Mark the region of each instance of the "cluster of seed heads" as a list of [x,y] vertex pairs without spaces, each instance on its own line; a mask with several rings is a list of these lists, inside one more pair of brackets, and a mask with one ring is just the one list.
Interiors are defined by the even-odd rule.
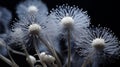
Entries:
[[[32,67],[82,67],[87,67],[87,65],[92,65],[92,67],[98,67],[100,63],[104,64],[104,62],[107,62],[107,58],[113,60],[115,60],[111,58],[116,58],[118,59],[120,55],[120,50],[119,41],[117,37],[112,33],[110,29],[101,27],[91,27],[90,24],[90,17],[88,16],[86,11],[84,11],[76,6],[70,6],[66,4],[64,4],[53,9],[49,12],[48,11],[47,6],[40,0],[27,0],[18,4],[16,12],[18,16],[18,20],[13,24],[11,29],[9,29],[8,25],[12,17],[10,11],[2,7],[0,7],[0,24],[4,24],[2,25],[4,26],[6,31],[4,33],[0,33],[0,59],[2,60],[12,67],[19,67],[19,65],[14,61],[14,57],[12,57],[11,52],[15,53],[16,54],[23,55],[27,59],[24,61],[28,62],[29,66]],[[18,46],[20,47],[20,51],[19,51],[13,48],[17,48]],[[6,57],[8,54],[9,58]],[[1,26],[0,30],[2,30]],[[34,52],[36,53],[31,53]],[[103,60],[105,61],[100,61]]]

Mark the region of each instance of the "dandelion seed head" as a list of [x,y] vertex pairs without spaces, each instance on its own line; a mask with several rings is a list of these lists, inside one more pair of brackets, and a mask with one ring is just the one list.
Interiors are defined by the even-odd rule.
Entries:
[[93,40],[91,45],[97,50],[103,50],[103,49],[105,45],[105,43],[104,39],[98,38],[97,38]]
[[[34,64],[36,63],[36,58],[34,56],[30,55],[29,54],[29,58],[27,56],[26,61],[31,62],[30,61],[33,63],[31,64]],[[31,60],[29,61],[28,58],[29,59]]]
[[61,24],[65,27],[67,28],[71,28],[73,26],[74,20],[73,21],[72,17],[65,17],[61,20]]
[[[46,16],[48,14],[48,10],[46,5],[40,0],[27,0],[25,1],[20,3],[17,7],[17,11],[16,12],[18,15],[19,19],[22,19],[24,17],[30,19],[34,18],[32,17],[37,18],[37,20],[43,20]],[[39,18],[42,17],[44,18],[41,19]]]
[[30,28],[28,29],[31,34],[39,34],[41,30],[42,29],[40,25],[36,24],[32,24],[28,27]]
[[100,51],[96,50],[100,48],[102,48],[102,50],[105,54],[106,53],[110,55],[114,55],[117,51],[118,52],[119,41],[117,37],[116,38],[115,34],[112,33],[114,32],[110,32],[112,31],[108,28],[104,27],[91,27],[93,28],[88,28],[90,29],[86,30],[86,34],[80,35],[83,37],[80,38],[78,42],[80,43],[78,43],[78,47],[79,47],[85,50],[81,52],[82,51],[76,51],[81,53],[78,54],[82,53],[80,54],[83,54],[87,52],[88,55],[89,53],[89,52],[95,48],[98,48],[96,49],[94,49],[98,52]]
[[[87,12],[83,11],[81,10],[83,9],[79,9],[79,8],[75,6],[71,6],[67,5],[63,4],[65,5],[59,6],[55,9],[51,10],[51,12],[49,16],[50,16],[50,20],[48,21],[55,23],[56,23],[56,24],[59,28],[62,20],[62,22],[66,21],[64,22],[69,21],[69,23],[75,24],[73,26],[77,28],[86,27],[88,27],[90,23],[90,19],[88,15],[87,16]],[[73,22],[75,23],[72,23]]]
[[34,13],[38,12],[38,8],[36,6],[32,5],[28,7],[28,12],[30,13]]

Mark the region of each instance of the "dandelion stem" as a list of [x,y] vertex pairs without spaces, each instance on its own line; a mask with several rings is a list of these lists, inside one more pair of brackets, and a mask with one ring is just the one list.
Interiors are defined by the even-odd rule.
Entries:
[[30,65],[30,67],[34,67],[34,65],[29,57],[29,54],[27,50],[26,49],[25,45],[23,44],[22,46],[27,58],[28,58],[28,62]]
[[8,49],[8,46],[6,44],[6,48],[9,56],[12,62],[12,67],[19,67],[15,62],[12,57]]
[[39,55],[39,51],[37,47],[37,44],[34,36],[33,41],[33,45],[37,54],[37,55],[39,59],[40,60],[41,60]]
[[11,66],[12,66],[12,62],[8,59],[2,55],[0,53],[0,59],[2,60]]
[[13,49],[8,46],[8,50],[16,54],[17,54],[25,56],[25,54],[21,52],[17,51]]
[[59,59],[55,50],[48,41],[45,40],[39,36],[40,41],[43,43],[44,43],[44,44],[52,54],[55,58],[58,65],[58,67],[62,67],[62,65],[60,59]]
[[68,30],[68,63],[67,67],[71,67],[71,50],[70,37],[71,37],[70,34],[70,30]]
[[82,67],[86,67],[88,63],[89,65],[90,61],[90,57],[95,53],[95,51],[91,51],[93,52],[89,52],[91,53],[87,56],[82,65]]

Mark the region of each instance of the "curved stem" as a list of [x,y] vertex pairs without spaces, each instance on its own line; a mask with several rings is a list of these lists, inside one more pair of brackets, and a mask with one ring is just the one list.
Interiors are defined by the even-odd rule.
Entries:
[[13,49],[8,46],[8,50],[16,54],[17,54],[25,56],[25,54],[21,52],[17,51]]
[[30,65],[30,67],[34,67],[34,64],[32,63],[30,57],[29,59],[29,54],[27,50],[26,49],[25,45],[22,45],[22,46],[27,58],[28,58],[28,62]]
[[12,62],[12,66],[15,67],[19,67],[15,62],[12,57],[8,49],[8,46],[6,44],[6,50],[7,48],[8,55],[10,58]]
[[60,59],[59,59],[55,50],[51,45],[50,47],[51,44],[50,43],[39,36],[39,40],[45,45],[55,58],[58,65],[58,67],[62,67],[62,65]]
[[0,53],[0,59],[7,63],[8,65],[12,66],[12,62],[8,59],[2,55]]

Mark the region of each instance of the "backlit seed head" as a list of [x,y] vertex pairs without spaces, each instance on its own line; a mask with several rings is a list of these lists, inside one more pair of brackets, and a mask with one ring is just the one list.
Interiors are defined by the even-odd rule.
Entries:
[[34,13],[38,12],[38,8],[36,6],[32,5],[28,7],[28,12],[30,13]]
[[103,50],[105,45],[105,43],[104,39],[101,38],[97,38],[93,40],[91,45],[96,49],[99,50]]
[[37,24],[32,24],[28,27],[30,28],[28,29],[31,34],[36,34],[34,35],[38,34],[37,35],[39,34],[41,30],[41,26]]
[[73,25],[74,21],[72,17],[64,17],[61,21],[62,25],[66,28],[71,28]]

